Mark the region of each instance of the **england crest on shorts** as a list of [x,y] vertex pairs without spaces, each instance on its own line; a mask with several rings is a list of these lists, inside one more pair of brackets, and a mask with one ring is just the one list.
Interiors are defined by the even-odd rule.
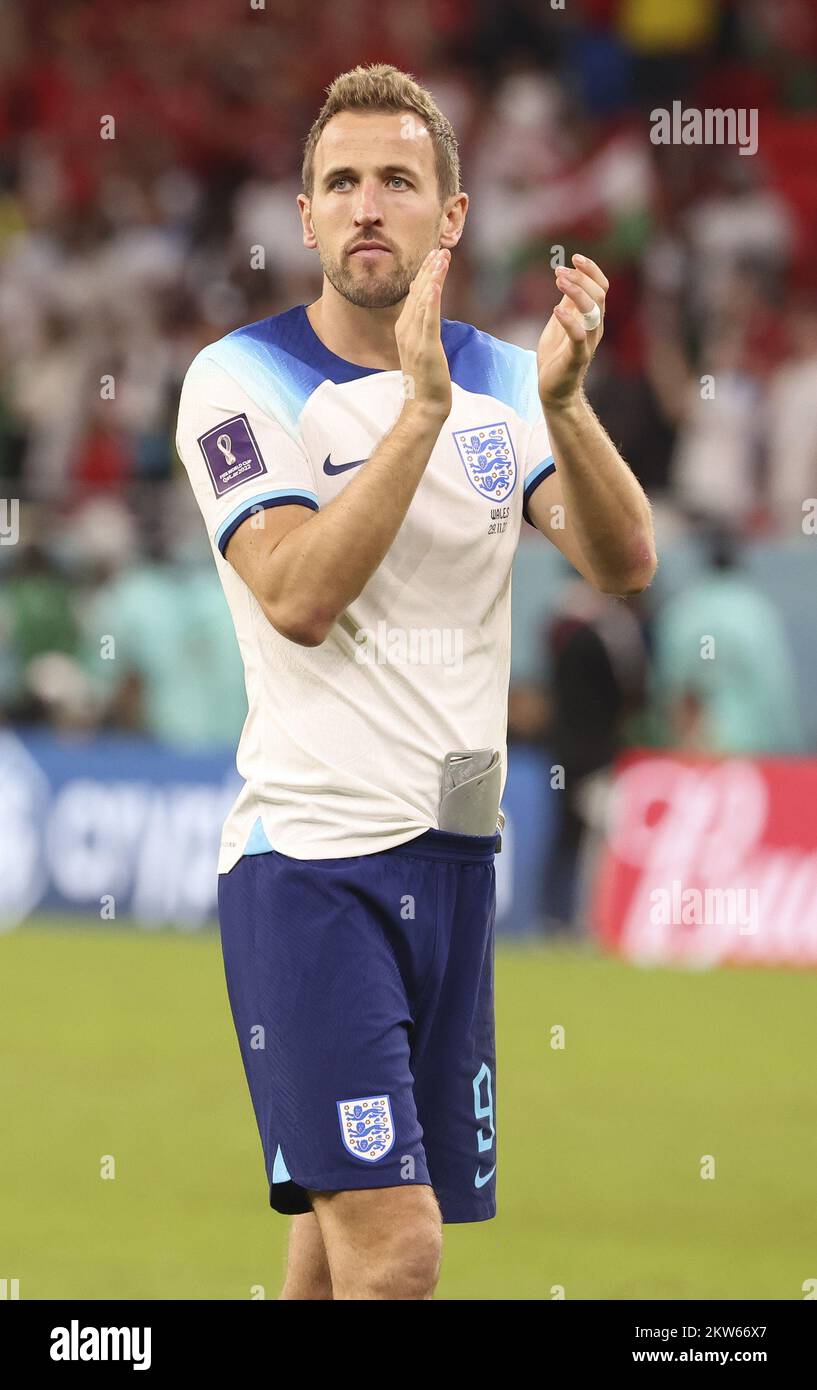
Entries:
[[355,1156],[368,1162],[376,1162],[390,1151],[394,1143],[394,1126],[389,1096],[375,1096],[336,1102],[343,1141],[347,1149]]
[[467,429],[453,432],[453,437],[470,482],[477,492],[493,502],[503,501],[513,491],[517,476],[517,463],[508,427],[505,422],[498,422],[475,429]]

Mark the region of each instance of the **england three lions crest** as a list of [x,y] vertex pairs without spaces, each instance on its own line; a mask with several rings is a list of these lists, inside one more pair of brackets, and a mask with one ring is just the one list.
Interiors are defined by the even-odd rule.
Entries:
[[395,1135],[389,1096],[375,1096],[337,1102],[341,1133],[346,1148],[355,1156],[368,1162],[375,1162],[384,1157],[393,1147]]
[[470,482],[477,492],[492,501],[502,501],[513,491],[517,477],[517,465],[513,446],[507,424],[502,421],[476,429],[468,429],[452,432],[455,442]]

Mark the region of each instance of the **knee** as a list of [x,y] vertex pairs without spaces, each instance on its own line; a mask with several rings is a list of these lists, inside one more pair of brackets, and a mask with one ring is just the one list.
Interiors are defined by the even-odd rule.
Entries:
[[363,1297],[376,1299],[419,1300],[431,1298],[439,1278],[442,1248],[442,1233],[438,1222],[430,1217],[411,1221],[403,1226],[378,1250],[371,1252],[364,1278],[365,1292]]
[[423,1226],[408,1233],[401,1262],[403,1272],[400,1280],[404,1290],[397,1297],[409,1299],[420,1299],[431,1298],[438,1282],[440,1271],[442,1248],[442,1235],[438,1225],[428,1221]]

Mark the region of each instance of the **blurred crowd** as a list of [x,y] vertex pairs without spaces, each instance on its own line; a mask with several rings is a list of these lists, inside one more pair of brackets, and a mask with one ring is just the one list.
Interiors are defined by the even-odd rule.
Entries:
[[[510,735],[560,747],[566,764],[603,765],[626,737],[729,751],[796,750],[803,742],[784,616],[741,568],[741,551],[760,542],[814,548],[807,503],[817,495],[817,6],[810,0],[456,0],[349,0],[306,7],[293,0],[32,0],[0,9],[0,496],[21,499],[19,542],[0,545],[0,714],[74,729],[141,728],[181,747],[235,742],[245,711],[240,665],[205,535],[173,446],[178,390],[197,350],[237,326],[316,298],[321,282],[316,256],[302,246],[296,207],[303,141],[333,76],[361,62],[391,61],[429,86],[458,133],[471,212],[446,285],[444,314],[532,348],[553,306],[553,259],[580,249],[600,261],[612,283],[603,345],[587,381],[591,402],[654,501],[660,541],[695,535],[704,542],[696,583],[671,596],[659,588],[626,607],[570,586],[542,629],[541,680],[512,692]],[[677,100],[687,108],[757,109],[759,148],[752,156],[731,145],[653,144],[650,113]],[[712,627],[715,614],[731,642],[730,657],[703,667],[693,636]],[[812,601],[801,617],[813,642],[817,623]]]

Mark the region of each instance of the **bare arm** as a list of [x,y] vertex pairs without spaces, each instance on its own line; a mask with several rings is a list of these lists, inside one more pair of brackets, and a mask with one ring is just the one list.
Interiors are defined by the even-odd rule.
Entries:
[[[622,595],[640,592],[650,581],[657,566],[650,506],[640,485],[593,412],[582,391],[583,378],[603,332],[603,314],[608,281],[598,266],[588,258],[575,256],[575,268],[556,268],[557,284],[564,296],[542,334],[538,349],[539,391],[557,471],[538,486],[531,498],[528,511],[535,525],[547,535],[591,584],[605,592]],[[581,318],[597,305],[602,318],[595,329],[586,329]]]
[[424,473],[441,428],[451,408],[451,381],[440,335],[440,293],[451,256],[445,251],[431,254],[415,277],[395,331],[403,372],[413,382],[413,396],[405,402],[395,424],[351,482],[324,508],[315,514],[297,506],[284,506],[261,513],[263,524],[248,518],[236,531],[227,545],[226,557],[258,599],[270,623],[286,637],[304,646],[320,645],[339,616],[361,591],[392,545]]
[[530,500],[529,514],[535,526],[548,536],[587,581],[603,591],[623,596],[641,591],[649,583],[655,568],[654,547],[650,507],[642,488],[583,397],[568,405],[546,410],[548,432],[557,468],[536,490]]
[[304,646],[319,645],[341,613],[356,598],[390,549],[421,479],[445,417],[432,414],[411,402],[405,404],[395,425],[354,478],[324,509],[313,513],[300,506],[287,506],[262,512],[263,526],[255,527],[250,519],[239,527],[227,545],[226,557],[256,596],[270,622],[283,635]]

